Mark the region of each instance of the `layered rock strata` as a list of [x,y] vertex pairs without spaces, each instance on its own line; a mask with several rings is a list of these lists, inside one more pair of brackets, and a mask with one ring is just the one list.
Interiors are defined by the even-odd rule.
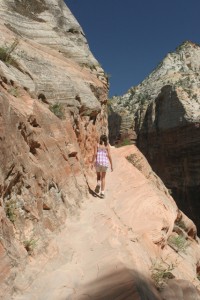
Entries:
[[187,94],[180,88],[175,89],[171,86],[165,86],[162,90],[156,100],[149,105],[139,134],[138,141],[139,147],[145,155],[157,174],[162,178],[166,185],[171,191],[179,207],[194,221],[198,228],[200,228],[200,219],[198,214],[200,207],[199,201],[200,183],[200,164],[199,160],[200,146],[200,108],[192,102]]
[[[137,134],[142,124],[148,104],[152,101],[156,99],[160,92],[162,87],[169,84],[176,87],[182,87],[185,92],[188,93],[193,104],[198,103],[199,89],[199,71],[198,73],[200,62],[199,58],[200,56],[200,50],[198,45],[187,41],[181,45],[173,52],[169,53],[157,67],[137,86],[131,87],[124,95],[111,98],[109,102],[112,108],[110,114],[112,119],[112,112],[113,112],[121,117],[121,123],[127,124],[119,129],[116,137],[116,131],[114,131],[112,124],[109,126],[111,139],[114,142],[118,136],[126,134],[129,129]],[[119,124],[118,119],[115,124]],[[125,120],[129,118],[129,121]]]
[[[200,221],[198,213],[199,209],[199,193],[200,185],[199,162],[200,140],[199,136],[200,112],[200,77],[199,73],[200,65],[200,46],[190,42],[186,42],[177,48],[175,52],[169,53],[153,72],[139,85],[130,89],[126,94],[121,97],[116,97],[111,100],[112,105],[112,109],[121,121],[128,116],[131,116],[132,121],[128,123],[125,129],[119,126],[119,132],[121,136],[130,130],[138,136],[137,143],[139,147],[148,159],[152,167],[162,179],[168,188],[172,190],[173,195],[181,209],[196,222],[198,228],[200,228]],[[111,138],[113,142],[116,140],[116,129],[117,127],[110,123]],[[118,124],[117,120],[114,125]]]
[[0,267],[1,297],[5,294],[6,289],[12,288],[12,281],[20,268],[22,271],[30,253],[35,255],[45,249],[53,232],[57,231],[69,216],[76,213],[81,204],[82,200],[88,193],[88,169],[92,154],[93,146],[99,134],[107,132],[107,116],[106,107],[108,84],[104,72],[90,51],[82,29],[66,6],[63,1],[54,0],[36,1],[32,4],[30,1],[4,0],[0,4],[0,122],[1,126],[0,139],[0,196],[1,200],[0,213],[1,220],[0,233],[1,240],[0,251],[1,262]]

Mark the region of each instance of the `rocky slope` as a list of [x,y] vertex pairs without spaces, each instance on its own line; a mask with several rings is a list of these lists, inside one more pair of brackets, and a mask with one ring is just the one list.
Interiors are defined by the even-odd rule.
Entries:
[[[119,295],[127,299],[171,299],[182,300],[199,299],[199,241],[194,223],[179,210],[163,184],[153,172],[137,148],[128,148],[119,150],[113,155],[116,162],[116,175],[109,183],[108,201],[100,202],[87,193],[94,184],[95,174],[88,169],[93,147],[99,134],[107,131],[107,97],[108,83],[104,72],[90,52],[83,31],[62,0],[36,0],[32,3],[26,0],[2,0],[0,4],[0,142],[0,275],[0,298],[5,300],[12,299],[84,299],[89,297],[99,299],[117,299]],[[181,248],[177,244],[177,238],[182,240]],[[158,292],[156,288],[162,288],[162,292]],[[134,168],[132,162],[141,172]],[[124,157],[128,155],[130,162]]]
[[22,270],[27,261],[30,254],[37,254],[45,251],[53,232],[57,232],[68,216],[76,214],[83,200],[88,194],[88,168],[92,153],[93,146],[99,134],[107,131],[107,118],[106,107],[108,84],[103,71],[89,50],[83,31],[62,0],[36,0],[32,3],[25,0],[2,0],[0,4],[0,122],[1,126],[0,139],[0,217],[1,221],[0,230],[0,298],[12,288],[12,283],[18,271]]
[[[102,200],[98,197],[93,197],[91,192],[89,199],[84,204],[79,216],[66,221],[66,225],[54,239],[48,249],[47,253],[31,259],[29,264],[23,273],[19,273],[14,282],[14,292],[11,299],[16,300],[40,300],[44,299],[53,300],[84,300],[88,299],[109,300],[125,299],[144,300],[200,300],[199,283],[199,272],[200,250],[199,239],[196,235],[196,228],[193,222],[180,211],[160,179],[155,174],[140,151],[134,146],[126,146],[118,149],[112,148],[111,151],[114,163],[114,172],[107,174],[106,198]],[[95,187],[95,181],[91,187]]]
[[[122,124],[117,132],[116,132],[111,120],[110,127],[110,137],[113,143],[122,135],[122,139],[125,134],[134,130],[138,135],[140,127],[142,126],[143,120],[148,104],[157,98],[162,88],[166,85],[170,85],[176,88],[183,89],[188,96],[191,108],[187,109],[187,114],[190,114],[190,117],[198,111],[199,107],[199,97],[200,77],[199,73],[200,61],[200,47],[193,43],[189,42],[185,42],[177,48],[174,52],[168,54],[164,59],[142,83],[137,86],[130,88],[127,93],[121,96],[114,96],[109,102],[112,111],[118,114],[118,120],[114,125],[118,124]],[[110,117],[112,120],[112,113],[110,113]]]
[[[111,99],[111,108],[114,113],[118,115],[117,123],[110,122],[110,128],[111,140],[115,141],[118,136],[132,138],[128,133],[131,132],[138,136],[137,144],[141,150],[145,155],[156,173],[162,178],[168,188],[172,190],[173,195],[181,209],[193,219],[200,229],[200,221],[198,213],[199,209],[200,173],[199,174],[200,126],[200,47],[190,42],[185,42],[173,52],[168,54],[155,70],[139,85],[130,89],[124,96]],[[119,131],[115,132],[118,124]],[[114,116],[111,112],[110,119]]]

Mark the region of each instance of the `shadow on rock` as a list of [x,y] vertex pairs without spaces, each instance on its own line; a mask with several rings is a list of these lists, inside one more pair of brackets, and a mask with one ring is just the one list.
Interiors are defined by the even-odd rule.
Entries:
[[66,298],[66,300],[200,300],[200,293],[197,289],[193,284],[186,280],[170,279],[168,281],[160,292],[156,289],[152,281],[142,275],[138,272],[133,270],[126,269],[122,269],[117,271],[113,273],[108,274],[103,277],[100,277],[86,285],[76,290],[73,295],[70,296],[70,298]]
[[151,284],[149,280],[144,278],[142,275],[137,272],[132,270],[125,269],[123,270],[117,271],[114,273],[107,274],[106,276],[98,278],[96,280],[85,286],[80,288],[76,293],[66,300],[90,300],[88,299],[97,300],[157,300],[161,300],[161,298],[155,287]]

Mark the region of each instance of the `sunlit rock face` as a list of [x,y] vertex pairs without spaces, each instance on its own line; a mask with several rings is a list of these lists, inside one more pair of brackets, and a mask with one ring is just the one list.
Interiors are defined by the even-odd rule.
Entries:
[[200,186],[200,161],[199,157],[200,149],[200,120],[198,104],[193,102],[185,91],[181,88],[174,89],[172,86],[165,86],[157,98],[148,108],[139,134],[138,145],[147,158],[157,174],[162,178],[168,188],[171,189],[173,195],[176,200],[178,205],[188,216],[194,220],[198,228],[200,228],[199,210],[200,210],[199,198]]
[[[130,89],[124,96],[111,98],[112,111],[117,115],[120,120],[120,124],[126,123],[126,128],[119,127],[117,134],[116,131],[116,121],[110,123],[110,132],[113,143],[119,138],[125,136],[132,128],[132,133],[137,134],[137,145],[146,156],[153,168],[166,184],[168,188],[172,190],[173,195],[181,209],[193,219],[200,229],[199,208],[199,195],[200,187],[199,182],[200,178],[199,169],[200,131],[200,72],[200,47],[190,42],[186,42],[177,48],[175,52],[169,53],[153,72],[139,85]],[[131,122],[126,122],[125,118],[131,120]]]
[[178,207],[161,180],[152,170],[146,159],[134,144],[130,146],[111,149],[115,168],[113,174],[108,174],[106,182],[108,187],[105,201],[90,194],[78,218],[68,220],[62,231],[55,236],[45,255],[38,257],[31,257],[31,262],[23,272],[18,272],[14,285],[12,299],[18,300],[37,299],[59,300],[68,299],[78,300],[83,299],[115,300],[119,299],[158,300],[199,300],[200,246],[199,239],[196,234],[196,226]]
[[84,198],[88,193],[88,170],[94,144],[101,133],[107,132],[107,112],[106,108],[108,84],[104,72],[90,51],[82,29],[64,3],[58,0],[47,1],[3,0],[0,4],[0,151],[0,190],[1,202],[0,213],[1,221],[0,232],[2,244],[0,250],[1,261],[0,270],[1,294],[6,290],[15,276],[17,270],[23,267],[30,252],[39,253],[44,250],[51,236],[70,215],[76,214]]

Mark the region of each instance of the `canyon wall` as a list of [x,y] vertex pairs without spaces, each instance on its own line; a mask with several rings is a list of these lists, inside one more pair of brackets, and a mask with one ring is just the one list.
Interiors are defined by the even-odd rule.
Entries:
[[[1,0],[0,5],[0,179],[0,297],[6,299],[6,295],[10,295],[17,273],[23,278],[25,265],[35,260],[44,252],[48,260],[53,255],[49,246],[51,240],[60,230],[67,219],[78,216],[83,201],[87,201],[90,177],[90,161],[92,157],[94,144],[101,133],[107,133],[107,102],[108,82],[104,72],[90,51],[82,29],[62,0],[36,0],[32,3],[26,0]],[[158,79],[166,72],[166,79],[179,82],[184,78],[170,74],[167,63],[157,69],[152,76],[157,88],[149,85],[151,77],[139,87],[133,88],[124,97],[126,101],[125,110],[123,100],[119,100],[120,105],[113,104],[111,109],[115,116],[112,120],[118,124],[113,135],[113,141],[119,130],[122,137],[129,137],[133,142],[138,134],[139,145],[153,161],[159,157],[158,152],[152,151],[153,136],[168,126],[171,131],[182,124],[183,131],[175,132],[176,137],[185,136],[184,128],[189,128],[186,133],[190,135],[186,149],[187,153],[192,151],[197,142],[196,133],[198,133],[198,117],[194,112],[199,110],[197,74],[190,73],[193,79],[193,94],[196,104],[190,106],[187,90],[174,88],[171,84],[161,91],[161,87],[165,86],[168,82],[162,82]],[[154,203],[159,206],[153,211],[161,213],[162,222],[148,219],[144,227],[147,241],[142,248],[145,254],[151,249],[148,239],[152,239],[157,255],[168,248],[166,241],[171,233],[184,236],[190,243],[188,259],[183,258],[181,268],[190,270],[187,280],[198,285],[199,267],[199,240],[196,235],[196,227],[174,204],[166,188],[160,191]],[[136,243],[132,239],[132,228],[129,223],[133,221],[133,230],[140,229],[141,214],[146,209],[150,214],[148,199],[142,192],[145,179],[136,173],[131,165],[124,169],[131,168],[130,174],[142,178],[138,184],[137,191],[126,188],[128,200],[122,208],[121,196],[116,197],[112,207],[117,223],[125,220],[123,230],[117,225],[116,233],[117,238],[124,231],[126,235],[130,234],[130,244]],[[178,119],[174,115],[171,124],[158,120],[164,108],[168,113],[166,101],[168,94],[172,95],[172,104],[178,109]],[[178,51],[181,60],[187,47],[189,53],[197,53],[198,47],[192,44],[187,44]],[[140,154],[129,152],[131,160],[135,158],[141,168],[143,160]],[[107,227],[106,235],[111,227],[116,228],[115,223],[111,226],[103,213],[99,217]],[[137,263],[140,269],[141,260],[147,269],[144,258],[136,244],[136,253],[140,258]],[[152,177],[158,179],[149,168],[148,172],[142,169],[145,177]],[[189,72],[197,64],[190,62],[185,67],[184,72]],[[107,253],[107,245],[113,243],[115,249],[117,243],[111,237],[103,250]],[[147,185],[150,191],[156,190],[155,186],[148,182]],[[170,248],[170,253],[174,253],[171,259],[176,260],[176,251]],[[118,118],[117,106],[123,108]],[[162,146],[162,140],[157,138],[158,147]],[[132,193],[138,201],[132,203]],[[68,248],[68,240],[64,236],[64,243]],[[100,243],[95,246],[104,245],[100,235]],[[121,157],[118,161],[123,164],[125,159]],[[143,235],[139,230],[138,235],[139,240]],[[138,211],[138,203],[144,203]],[[123,253],[123,257],[127,257],[128,266],[129,256]],[[136,209],[139,218],[134,218]],[[170,217],[165,218],[167,209]],[[105,232],[100,225],[101,235]],[[185,164],[185,172],[190,154]],[[81,259],[85,258],[81,249]],[[132,253],[132,248],[128,248],[128,253]],[[111,186],[117,187],[114,180]],[[95,223],[95,227],[98,223],[93,215]],[[167,182],[170,189],[174,187]],[[182,270],[180,279],[183,274],[186,270]],[[185,227],[181,228],[181,220]],[[28,280],[32,281],[32,273]],[[176,274],[179,279],[179,269]],[[121,188],[120,193],[125,194]],[[135,161],[130,161],[138,166]],[[129,115],[129,109],[133,114]],[[92,256],[88,250],[88,256]],[[90,235],[86,237],[90,240]]]
[[[118,97],[114,97],[110,100],[112,108],[110,115],[111,121],[114,113],[119,117],[114,120],[120,120],[120,125],[118,121],[110,122],[109,126],[111,139],[113,143],[122,142],[125,135],[132,143],[131,131],[137,138],[137,144],[141,151],[145,154],[153,169],[161,178],[170,190],[178,205],[188,216],[194,220],[200,230],[199,207],[199,187],[200,177],[199,170],[200,130],[199,126],[200,122],[200,78],[199,74],[200,64],[200,46],[191,42],[185,42],[173,52],[168,54],[164,59],[142,83],[135,87],[130,88],[128,92],[122,96]],[[126,127],[121,126],[126,122]],[[129,118],[129,122],[125,121]]]
[[176,200],[178,206],[194,221],[198,228],[200,228],[200,221],[199,214],[200,206],[199,202],[200,182],[200,164],[199,160],[200,144],[200,120],[199,107],[193,103],[187,93],[180,88],[175,89],[171,86],[165,86],[155,101],[151,103],[148,108],[138,137],[138,143],[139,147],[145,155],[157,174],[162,178],[166,186],[170,189],[173,196]]
[[1,219],[0,232],[1,241],[0,246],[0,271],[1,297],[11,286],[16,274],[26,263],[30,254],[38,255],[47,248],[52,232],[56,232],[69,216],[76,214],[84,198],[88,196],[89,165],[93,152],[93,147],[99,135],[107,132],[107,112],[106,108],[108,83],[104,72],[90,51],[82,29],[62,0],[53,0],[36,1],[3,0],[0,4],[0,124],[1,128],[0,137],[0,215]]

